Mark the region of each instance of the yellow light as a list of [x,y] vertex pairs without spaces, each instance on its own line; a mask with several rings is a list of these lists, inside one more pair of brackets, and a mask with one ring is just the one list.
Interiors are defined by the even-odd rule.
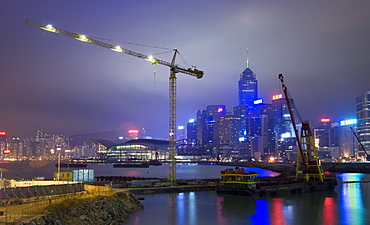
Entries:
[[115,51],[118,52],[123,52],[123,49],[119,46],[114,46],[116,47],[111,49]]
[[50,24],[49,24],[44,27],[40,27],[40,28],[51,32],[58,33],[56,29]]
[[153,56],[149,55],[145,60],[149,61],[154,65],[158,63],[158,59],[157,61],[154,57],[153,59]]
[[79,39],[78,37],[77,39],[84,42],[91,42],[90,39],[89,39],[84,35],[79,35]]

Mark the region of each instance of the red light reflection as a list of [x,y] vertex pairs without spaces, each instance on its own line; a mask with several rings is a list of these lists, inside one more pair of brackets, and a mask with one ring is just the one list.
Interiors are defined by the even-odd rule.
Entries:
[[323,219],[322,224],[337,224],[336,218],[337,218],[335,209],[335,205],[334,198],[328,197],[326,197],[324,201],[323,207],[323,211],[322,218]]
[[281,198],[274,198],[276,199],[272,199],[271,204],[272,202],[272,209],[273,207],[271,214],[270,213],[271,218],[271,222],[272,224],[281,225],[287,225],[283,210],[284,203],[283,205],[283,199]]

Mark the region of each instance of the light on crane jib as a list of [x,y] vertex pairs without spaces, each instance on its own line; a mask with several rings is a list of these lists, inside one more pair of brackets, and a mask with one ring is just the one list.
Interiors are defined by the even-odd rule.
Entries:
[[158,60],[154,58],[152,57],[154,56],[149,55],[145,60],[149,61],[154,65],[158,63]]
[[86,42],[88,42],[88,38],[84,35],[80,35],[78,39],[78,40]]
[[56,29],[50,24],[47,25],[43,27],[39,27],[41,28],[48,31],[52,32],[57,33]]
[[114,46],[116,47],[111,49],[115,51],[118,52],[123,52],[122,48],[119,46]]

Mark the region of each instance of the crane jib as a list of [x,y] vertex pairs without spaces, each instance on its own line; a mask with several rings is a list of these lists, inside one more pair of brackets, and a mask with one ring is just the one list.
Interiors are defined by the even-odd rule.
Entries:
[[[105,48],[112,50],[116,52],[123,53],[139,58],[149,61],[153,64],[160,64],[174,69],[174,65],[169,62],[162,60],[153,58],[153,57],[126,49],[107,43],[88,37],[82,34],[75,33],[56,28],[51,25],[44,24],[28,19],[23,22],[32,26],[51,32],[59,34],[84,42],[89,43]],[[199,79],[203,77],[204,72],[196,69],[187,68],[183,68],[176,65],[176,73],[182,73],[197,77]],[[177,51],[177,49],[174,50]]]

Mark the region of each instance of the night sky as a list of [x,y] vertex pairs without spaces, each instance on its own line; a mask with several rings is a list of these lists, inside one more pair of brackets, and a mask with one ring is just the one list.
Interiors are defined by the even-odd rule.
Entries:
[[[169,48],[178,48],[187,63],[204,71],[204,78],[200,79],[184,74],[177,74],[177,125],[185,125],[189,119],[195,118],[196,111],[209,105],[220,104],[226,105],[229,112],[238,104],[238,82],[240,73],[244,70],[248,52],[250,67],[257,75],[259,95],[267,103],[271,103],[271,95],[282,93],[278,74],[283,73],[287,87],[303,119],[311,121],[312,126],[317,126],[320,118],[327,117],[336,120],[355,118],[355,95],[370,90],[370,0],[345,1],[331,0],[319,1],[273,0],[200,1],[196,0],[178,1],[174,0],[166,1],[112,1],[70,0],[58,1],[0,0],[0,27],[1,31],[0,52],[0,130],[5,131],[11,136],[33,136],[36,130],[42,129],[49,133],[61,133],[69,135],[102,131],[115,131],[124,134],[130,129],[146,129],[147,134],[155,138],[166,139],[168,131],[168,86],[169,68],[161,65],[153,66],[147,61],[38,29],[23,22],[27,18],[62,29],[95,37]],[[163,54],[166,50],[119,43],[123,48],[146,54],[155,54],[157,58],[171,62],[173,52]],[[179,56],[176,61],[180,66],[187,67]]]

